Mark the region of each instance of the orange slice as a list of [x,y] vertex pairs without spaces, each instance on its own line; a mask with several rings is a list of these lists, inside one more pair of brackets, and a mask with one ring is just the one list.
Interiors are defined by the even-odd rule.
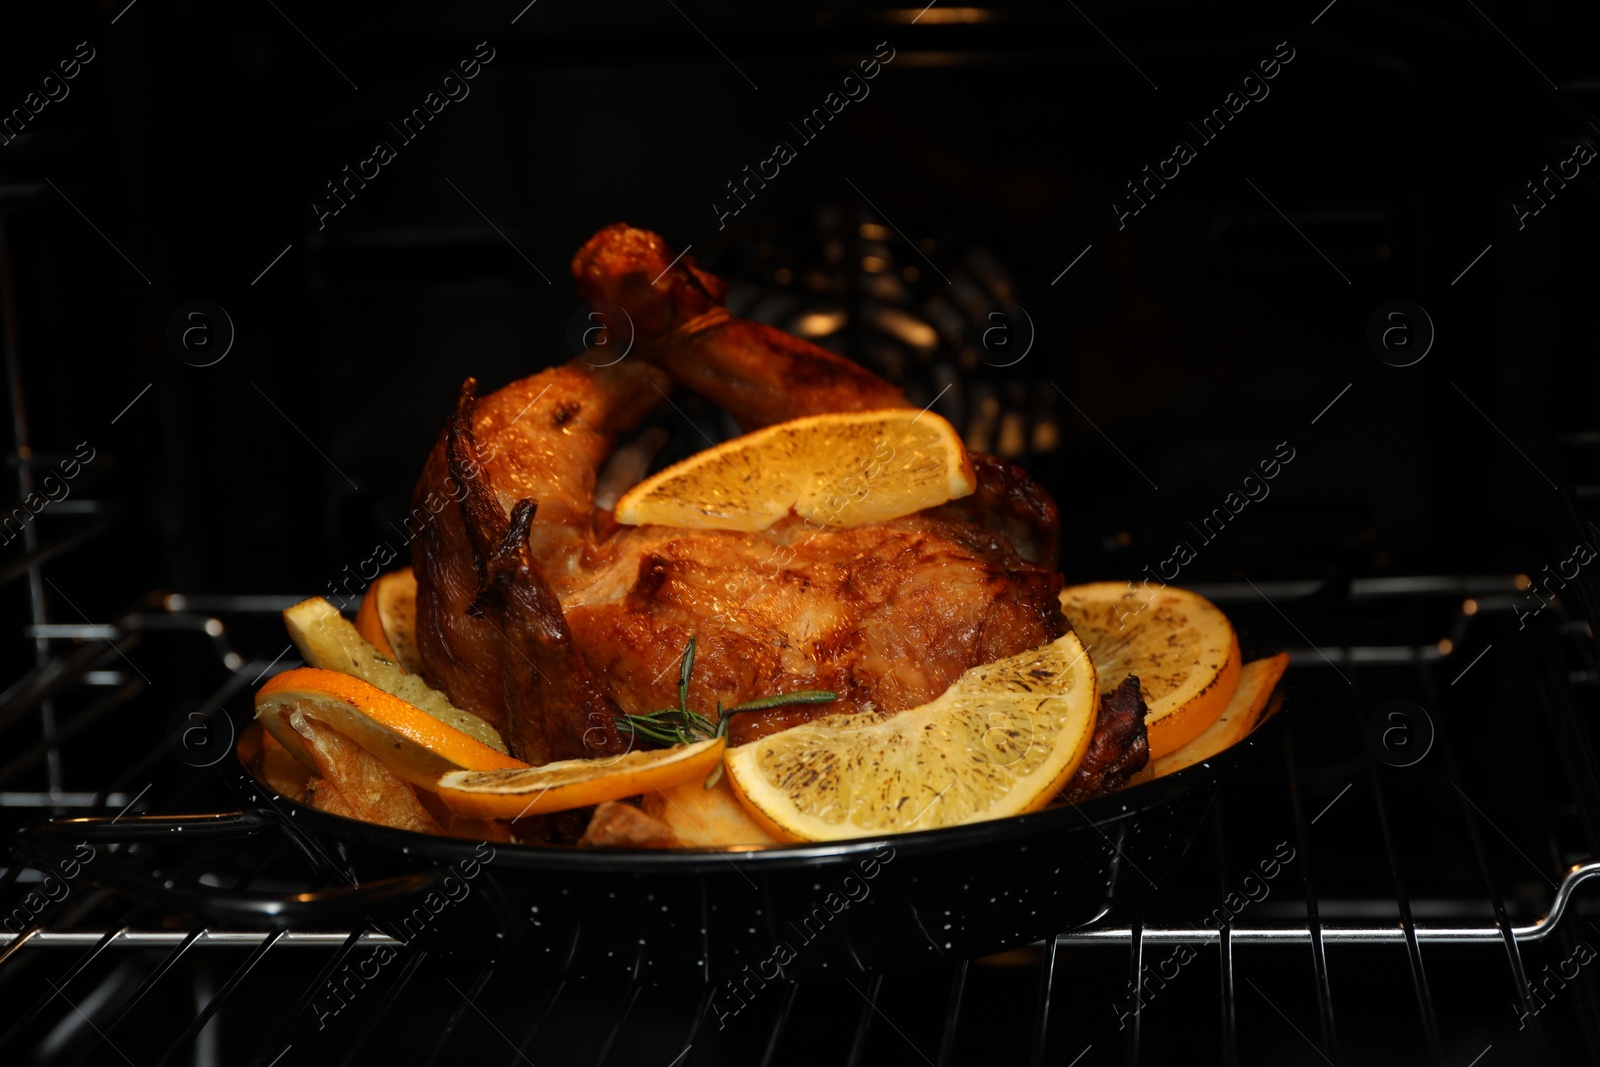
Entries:
[[366,590],[355,618],[356,629],[377,651],[409,673],[422,673],[422,662],[416,639],[416,607],[417,581],[411,569],[407,568],[380,576]]
[[943,695],[924,705],[888,717],[866,712],[826,716],[727,751],[726,775],[737,797],[764,829],[783,840],[829,840],[928,829],[1025,813],[1044,807],[1073,775],[1088,748],[1098,716],[1098,687],[1093,664],[1078,637],[1070,632],[1056,642],[966,671]]
[[441,693],[429,687],[422,678],[403,669],[359,633],[357,628],[324,598],[313,597],[284,610],[283,616],[290,638],[310,666],[341,672],[369,683],[446,724],[505,754],[509,751],[501,736],[486,720],[455,706]]
[[341,672],[316,668],[296,668],[272,677],[255,695],[256,716],[267,730],[302,761],[308,759],[303,738],[293,729],[289,719],[297,714],[321,721],[356,741],[408,782],[429,789],[435,788],[440,776],[450,771],[522,768],[528,765],[502,753],[371,684]]
[[1275,656],[1247,663],[1242,667],[1238,685],[1229,703],[1214,723],[1188,743],[1162,757],[1153,759],[1128,784],[1172,773],[1208,759],[1241,740],[1266,718],[1276,687],[1288,664],[1288,653],[1281,653]]
[[631,525],[651,523],[694,529],[764,530],[792,512],[810,522],[843,529],[899,517],[973,493],[976,483],[972,465],[960,437],[947,421],[929,411],[895,409],[807,416],[758,430],[697,454],[646,479],[621,497],[614,512],[618,522]]
[[1186,590],[1154,583],[1104,582],[1065,588],[1060,595],[1063,611],[1093,657],[1102,689],[1111,690],[1130,674],[1138,676],[1147,708],[1146,722],[1151,759],[1158,759],[1188,743],[1214,723],[1228,705],[1239,683],[1241,659],[1237,638],[1226,616],[1205,598]]
[[619,757],[565,760],[519,770],[456,771],[444,774],[432,787],[452,810],[467,817],[515,819],[526,815],[569,810],[704,780],[722,759],[725,743],[721,737],[666,749],[633,751]]

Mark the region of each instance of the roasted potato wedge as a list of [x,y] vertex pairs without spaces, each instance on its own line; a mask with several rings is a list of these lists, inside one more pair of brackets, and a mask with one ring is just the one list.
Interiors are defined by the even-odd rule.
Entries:
[[642,810],[658,819],[670,829],[683,848],[721,848],[781,843],[757,823],[738,800],[724,775],[712,789],[706,789],[699,781],[644,795],[641,801]]

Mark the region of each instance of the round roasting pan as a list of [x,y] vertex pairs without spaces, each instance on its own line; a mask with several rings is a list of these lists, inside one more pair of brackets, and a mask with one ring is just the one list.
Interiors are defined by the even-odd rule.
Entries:
[[1205,763],[1106,796],[1017,817],[870,839],[747,849],[607,850],[483,843],[388,828],[320,812],[281,798],[251,776],[237,753],[218,768],[242,796],[242,810],[201,815],[55,819],[29,826],[17,837],[16,850],[31,861],[69,853],[79,841],[136,843],[239,837],[270,831],[285,834],[332,888],[300,894],[235,891],[171,879],[148,869],[149,859],[121,852],[83,868],[83,878],[219,926],[344,930],[364,922],[403,941],[444,939],[453,948],[513,952],[520,972],[550,978],[649,982],[767,980],[893,971],[1020,946],[1093,921],[1119,899],[1157,888],[1195,838],[1220,780],[1279,738],[1282,709],[1248,737]]

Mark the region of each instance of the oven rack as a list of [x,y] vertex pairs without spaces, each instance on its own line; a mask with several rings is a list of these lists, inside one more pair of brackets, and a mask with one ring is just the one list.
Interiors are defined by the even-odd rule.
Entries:
[[[1119,953],[1129,987],[1149,965],[1152,947],[1183,944],[1218,949],[1217,1011],[1223,1062],[1237,1062],[1241,1041],[1235,973],[1242,958],[1260,950],[1294,950],[1308,963],[1321,1040],[1306,1036],[1302,1052],[1339,1059],[1340,1036],[1328,950],[1404,948],[1411,982],[1412,1018],[1429,1061],[1446,1064],[1448,1036],[1441,1031],[1424,946],[1497,946],[1505,1001],[1521,991],[1530,1020],[1530,1046],[1552,1060],[1530,985],[1538,967],[1525,955],[1553,945],[1568,953],[1578,924],[1589,922],[1579,887],[1600,873],[1592,848],[1554,849],[1541,870],[1499,874],[1493,839],[1504,832],[1463,793],[1457,806],[1491,915],[1477,918],[1463,899],[1414,897],[1404,876],[1393,831],[1395,770],[1365,753],[1366,785],[1388,862],[1391,890],[1385,897],[1318,896],[1313,876],[1314,823],[1352,790],[1314,800],[1321,812],[1312,812],[1303,779],[1317,771],[1296,749],[1298,729],[1285,730],[1280,777],[1286,787],[1304,896],[1297,919],[1248,917],[1213,929],[1162,916],[1160,905],[1111,912],[1086,928],[1069,931],[1029,949],[1026,967],[1036,968],[1027,1063],[1043,1063],[1052,1050],[1047,1023],[1062,1009],[1052,1006],[1062,973],[1077,952]],[[23,1025],[75,993],[70,983],[91,971],[96,960],[123,952],[141,958],[160,953],[121,1011],[101,1020],[114,1030],[128,1022],[148,992],[183,962],[208,955],[244,957],[195,1004],[195,1013],[162,1055],[168,1059],[202,1047],[195,1039],[267,962],[307,956],[289,949],[313,949],[328,974],[358,949],[393,943],[375,929],[255,931],[175,925],[170,915],[153,924],[136,907],[119,922],[94,921],[113,901],[99,892],[45,911],[23,931],[0,935],[0,988],[31,960],[72,961],[12,1026]],[[1456,604],[1432,639],[1392,643],[1360,640],[1290,649],[1295,678],[1313,678],[1312,690],[1337,686],[1334,672],[1404,671],[1443,698],[1451,688],[1436,686],[1434,676],[1457,678],[1473,642],[1471,630],[1507,613],[1528,582],[1523,576],[1424,576],[1356,581],[1337,594],[1368,612],[1424,598]],[[251,688],[269,672],[295,665],[285,654],[247,659],[232,648],[232,622],[274,615],[295,597],[207,597],[170,595],[97,630],[100,650],[153,634],[202,633],[225,676],[208,701],[219,708]],[[882,1017],[877,999],[903,982],[921,982],[926,976],[874,975],[861,978],[861,1008],[848,1062],[858,1062],[873,1033],[892,1038],[907,1022]],[[1204,586],[1200,590],[1231,612],[1244,613],[1249,602],[1290,605],[1326,592],[1318,583],[1231,584]],[[943,997],[950,1015],[937,1037],[914,1045],[939,1051],[929,1062],[959,1063],[961,1000],[987,964],[955,962]],[[88,810],[179,810],[206,771],[191,772],[189,784],[152,806],[135,773],[108,784]],[[84,656],[89,641],[20,691],[25,696],[103,668],[104,656]],[[800,986],[789,986],[777,1000],[779,1014],[765,1023],[759,1063],[781,1063],[781,1040]],[[1137,998],[1116,1032],[1126,1063],[1142,1062],[1141,1045],[1149,1042],[1141,1001]],[[1543,627],[1540,654],[1585,647],[1591,638],[1585,623],[1569,621]],[[1212,822],[1219,884],[1228,884],[1228,841],[1238,820],[1225,817],[1233,801],[1226,796]],[[408,983],[426,981],[427,967],[405,969],[363,1031],[365,1041],[403,998]],[[602,1063],[628,1034],[627,1021],[644,987],[616,991],[623,1005],[595,1062]],[[1583,780],[1586,762],[1566,765],[1577,821],[1591,824],[1595,812],[1584,805],[1595,784]],[[79,732],[79,717],[67,717],[42,738],[53,751],[69,748]],[[31,883],[15,863],[0,876],[0,903],[9,903]],[[1456,787],[1477,790],[1463,775],[1447,730],[1440,729],[1440,745]],[[1535,872],[1550,883],[1540,899],[1520,892],[1510,900],[1504,889]],[[1547,709],[1557,734],[1580,725],[1561,699],[1551,699]],[[287,1010],[286,1028],[310,1012],[312,983]],[[168,757],[165,737],[133,765],[149,771]],[[1567,672],[1572,686],[1593,689],[1593,667],[1581,663]],[[700,1034],[713,1013],[709,989],[692,1026]],[[237,884],[243,889],[282,856],[273,855]],[[1587,985],[1575,994],[1594,1017],[1594,990]],[[1590,1060],[1599,1060],[1589,1027],[1584,1035]],[[554,983],[545,996],[560,996],[572,983]],[[464,1019],[457,1010],[439,1046]],[[29,793],[5,793],[8,803],[25,800]],[[493,969],[486,967],[475,977],[487,984]],[[40,628],[53,641],[68,635]],[[1388,907],[1391,917],[1364,916]],[[1355,921],[1337,917],[1346,912],[1362,915]]]
[[[1571,867],[1560,883],[1549,911],[1532,923],[1511,926],[1508,931],[1494,925],[1443,925],[1415,922],[1409,931],[1401,925],[1320,923],[1315,934],[1307,923],[1236,924],[1228,927],[1225,935],[1232,944],[1310,945],[1315,943],[1402,944],[1413,934],[1418,944],[1499,944],[1508,936],[1520,943],[1538,942],[1555,935],[1581,883],[1600,876],[1600,860],[1591,860]],[[270,938],[281,948],[328,948],[341,946],[355,936],[355,947],[400,947],[405,943],[378,931],[281,931],[203,929],[199,934],[157,929],[67,930],[36,927],[22,933],[0,934],[0,949],[101,948],[174,948],[189,942],[200,948],[256,948]],[[1054,945],[1131,945],[1136,938],[1146,945],[1216,945],[1223,939],[1223,931],[1202,927],[1156,927],[1097,923],[1056,935]],[[1039,940],[1028,947],[1043,948],[1046,943]]]

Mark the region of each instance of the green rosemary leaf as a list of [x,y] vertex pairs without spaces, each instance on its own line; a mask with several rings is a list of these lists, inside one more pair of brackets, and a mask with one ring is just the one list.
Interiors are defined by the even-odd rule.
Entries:
[[660,726],[641,716],[622,716],[618,721],[619,729],[661,745],[669,746],[681,743],[684,739],[678,731]]
[[[822,690],[807,690],[769,696],[724,709],[721,700],[717,702],[717,721],[713,722],[687,706],[688,687],[695,656],[696,639],[692,634],[683,653],[679,681],[679,705],[640,714],[625,714],[618,717],[618,727],[632,735],[665,746],[685,744],[726,736],[730,716],[736,713],[761,710],[795,704],[821,704],[837,699],[837,694]],[[713,786],[720,775],[714,772],[706,788]]]
[[804,690],[783,694],[773,695],[742,703],[727,709],[727,714],[748,711],[764,710],[782,706],[800,704],[820,704],[830,702],[838,698],[836,693],[824,690]]
[[691,635],[682,658],[679,682],[679,709],[684,712],[688,711],[687,700],[689,681],[695,655],[696,635]]

